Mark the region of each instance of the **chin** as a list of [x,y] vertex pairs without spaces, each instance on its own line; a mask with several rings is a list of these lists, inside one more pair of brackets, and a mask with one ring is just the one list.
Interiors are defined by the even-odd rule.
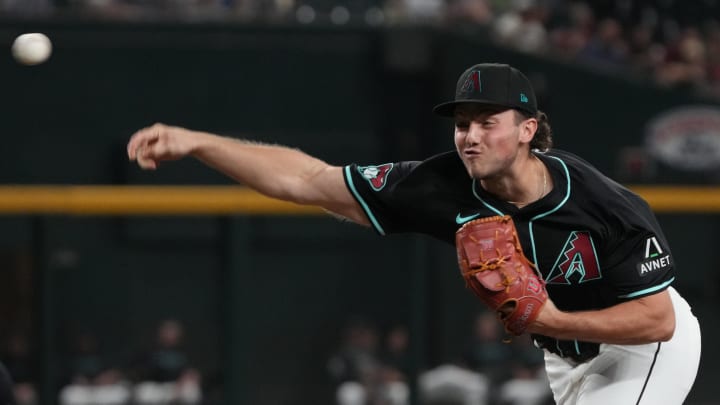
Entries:
[[479,163],[476,159],[462,159],[465,168],[468,174],[471,178],[480,179],[488,175],[487,170],[481,165]]
[[467,162],[465,166],[468,173],[471,177],[479,179],[480,178],[487,176],[486,170],[484,170],[480,167],[477,166],[479,165],[474,165],[470,162]]
[[467,173],[471,178],[475,178],[474,172],[471,166],[465,162],[464,161],[464,165]]

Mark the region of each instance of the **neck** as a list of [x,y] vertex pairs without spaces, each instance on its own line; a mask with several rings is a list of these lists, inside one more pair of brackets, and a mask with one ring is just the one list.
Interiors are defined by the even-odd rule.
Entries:
[[550,188],[549,182],[549,178],[546,167],[535,155],[531,153],[528,158],[516,166],[513,174],[497,178],[481,179],[481,186],[489,192],[504,200],[520,208],[539,200],[547,194]]

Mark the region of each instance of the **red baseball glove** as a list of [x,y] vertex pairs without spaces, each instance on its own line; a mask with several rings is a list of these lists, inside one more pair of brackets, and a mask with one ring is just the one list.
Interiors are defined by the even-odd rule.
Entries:
[[510,216],[494,216],[470,221],[462,226],[456,233],[456,247],[459,265],[467,287],[471,289],[480,300],[497,312],[507,331],[515,335],[521,335],[537,317],[548,297],[544,282],[537,274],[534,265],[524,256],[514,224]]

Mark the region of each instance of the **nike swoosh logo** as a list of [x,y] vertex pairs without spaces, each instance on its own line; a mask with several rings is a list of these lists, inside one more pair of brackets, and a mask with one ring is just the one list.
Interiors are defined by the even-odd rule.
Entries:
[[477,213],[472,215],[467,216],[463,216],[459,213],[456,217],[456,223],[459,225],[469,221],[478,217],[481,214]]

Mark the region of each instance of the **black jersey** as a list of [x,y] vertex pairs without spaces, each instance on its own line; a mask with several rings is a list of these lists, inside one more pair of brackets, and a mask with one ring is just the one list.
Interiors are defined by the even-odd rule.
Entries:
[[[546,283],[548,294],[559,309],[569,311],[601,309],[632,299],[656,293],[667,288],[674,279],[674,262],[666,240],[649,206],[642,198],[605,176],[581,158],[562,150],[552,150],[546,153],[535,153],[549,169],[555,187],[541,199],[522,208],[494,197],[469,176],[456,151],[440,154],[423,161],[412,161],[365,166],[354,164],[344,167],[345,181],[350,191],[362,207],[375,230],[381,234],[412,232],[426,234],[453,245],[456,231],[465,223],[473,219],[497,215],[510,215],[515,223],[525,255],[536,265]],[[580,356],[597,353],[597,345],[571,341],[558,341],[540,336],[534,336],[541,345],[561,355]]]

